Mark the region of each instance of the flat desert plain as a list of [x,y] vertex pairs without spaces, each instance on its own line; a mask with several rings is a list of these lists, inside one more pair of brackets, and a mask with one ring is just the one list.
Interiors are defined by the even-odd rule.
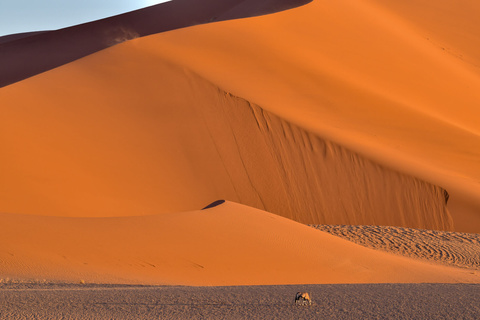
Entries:
[[[472,0],[368,1],[234,0],[175,0],[136,11],[60,30],[0,37],[0,297],[0,319],[102,318],[135,319],[142,318],[336,318],[340,319],[405,318],[480,318],[480,52],[480,5]],[[313,302],[311,306],[296,306],[293,301],[296,291],[310,292]]]
[[[212,287],[147,286],[83,285],[61,285],[24,285],[0,290],[2,313],[2,319],[148,319],[478,319],[480,308],[477,302],[480,298],[479,285],[453,284],[374,284],[296,285]],[[309,306],[294,306],[292,294],[300,289],[311,293],[313,301]]]

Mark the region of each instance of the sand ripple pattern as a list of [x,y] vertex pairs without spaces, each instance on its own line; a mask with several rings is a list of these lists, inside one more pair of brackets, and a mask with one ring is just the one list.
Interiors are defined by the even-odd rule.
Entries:
[[377,249],[409,257],[440,263],[446,265],[472,269],[480,270],[480,234],[463,233],[416,229],[399,227],[385,226],[341,225],[309,225],[317,229],[359,244],[369,248]]

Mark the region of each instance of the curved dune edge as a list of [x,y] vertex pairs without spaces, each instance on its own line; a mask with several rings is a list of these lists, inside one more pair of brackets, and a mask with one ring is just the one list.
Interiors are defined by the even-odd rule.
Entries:
[[114,218],[74,218],[30,216],[11,214],[0,214],[0,222],[7,227],[0,234],[0,275],[14,279],[44,279],[48,281],[114,283],[201,285],[243,285],[266,284],[434,282],[480,282],[480,274],[461,269],[434,265],[369,249],[276,215],[235,203],[227,202],[211,209],[150,216]]
[[0,127],[4,134],[2,144],[4,156],[1,160],[0,173],[3,183],[0,187],[0,211],[24,214],[91,217],[149,215],[165,212],[187,211],[202,207],[212,199],[226,199],[271,212],[303,223],[318,224],[374,224],[452,230],[454,225],[446,204],[448,193],[440,187],[385,167],[280,118],[258,106],[224,91],[188,70],[164,61],[160,56],[159,48],[142,39],[137,39],[2,89],[0,93]]
[[148,35],[204,23],[269,14],[303,5],[312,0],[271,0],[259,2],[254,0],[174,0],[107,18],[62,29],[51,31],[7,36],[0,38],[0,88],[52,69],[125,41]]
[[[428,33],[411,21],[420,21],[425,13],[425,9],[415,11],[416,1],[393,5],[371,1],[353,4],[348,1],[315,1],[305,6],[265,17],[222,22],[215,25],[198,26],[145,38],[142,44],[168,61],[188,68],[226,91],[243,98],[315,134],[345,146],[378,162],[443,187],[450,193],[455,230],[466,232],[478,232],[480,228],[480,168],[478,164],[480,139],[478,102],[480,98],[480,78],[478,68],[473,61],[478,58],[478,41],[469,42],[464,39],[477,39],[478,28],[470,29],[464,26],[477,25],[473,13],[452,15],[441,9],[448,1],[437,7],[425,6],[432,9],[428,16],[437,17],[445,15],[457,34],[465,34],[457,41],[434,19],[427,19]],[[456,13],[472,5],[470,12],[480,12],[479,6],[468,1],[453,4]],[[430,42],[431,37],[442,40],[443,46]],[[458,57],[463,54],[469,59],[467,63]],[[407,12],[405,20],[398,12]]]
[[[68,216],[127,216],[191,210],[200,207],[210,199],[227,199],[270,211],[306,223],[353,224],[374,224],[476,232],[480,231],[478,146],[480,141],[475,131],[478,91],[472,70],[459,67],[456,61],[422,42],[414,32],[396,20],[383,28],[387,14],[371,3],[357,4],[362,10],[342,2],[326,3],[317,1],[303,7],[268,16],[194,27],[130,41],[0,90],[0,128],[2,135],[0,202],[2,211],[29,214]],[[327,14],[343,13],[368,30],[360,38],[373,34],[392,42],[388,51],[381,43],[359,42],[343,35],[353,32],[352,26]],[[450,194],[449,211],[445,207],[445,189]],[[418,76],[418,86],[408,84],[412,75]],[[379,63],[363,66],[373,57]],[[360,55],[345,49],[358,48]],[[413,58],[406,62],[397,56]],[[370,19],[372,15],[383,19]]]

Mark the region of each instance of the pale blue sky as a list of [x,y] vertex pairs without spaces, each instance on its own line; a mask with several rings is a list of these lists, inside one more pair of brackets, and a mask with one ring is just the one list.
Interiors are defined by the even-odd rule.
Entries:
[[126,12],[167,1],[168,0],[0,0],[0,36],[11,34],[24,32],[57,29],[99,19]]

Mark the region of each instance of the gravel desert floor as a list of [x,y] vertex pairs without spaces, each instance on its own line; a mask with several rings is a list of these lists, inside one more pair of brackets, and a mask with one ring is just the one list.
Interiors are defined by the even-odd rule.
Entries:
[[[429,283],[401,284],[327,284],[305,285],[239,286],[152,286],[97,284],[88,283],[82,284],[57,283],[43,280],[0,279],[0,319],[480,319],[480,284],[433,284]],[[468,269],[474,274],[480,269],[479,248],[479,235],[390,227],[368,226],[314,226],[317,228],[371,248],[408,256],[416,259]],[[293,301],[297,291],[309,292],[313,302],[311,306],[296,306]]]
[[[246,319],[476,319],[480,318],[480,285],[476,284],[365,284],[246,286],[214,287],[151,286],[126,286],[62,284],[3,284],[0,288],[0,319]],[[296,291],[307,291],[312,295],[312,306],[296,306],[293,301]]]

